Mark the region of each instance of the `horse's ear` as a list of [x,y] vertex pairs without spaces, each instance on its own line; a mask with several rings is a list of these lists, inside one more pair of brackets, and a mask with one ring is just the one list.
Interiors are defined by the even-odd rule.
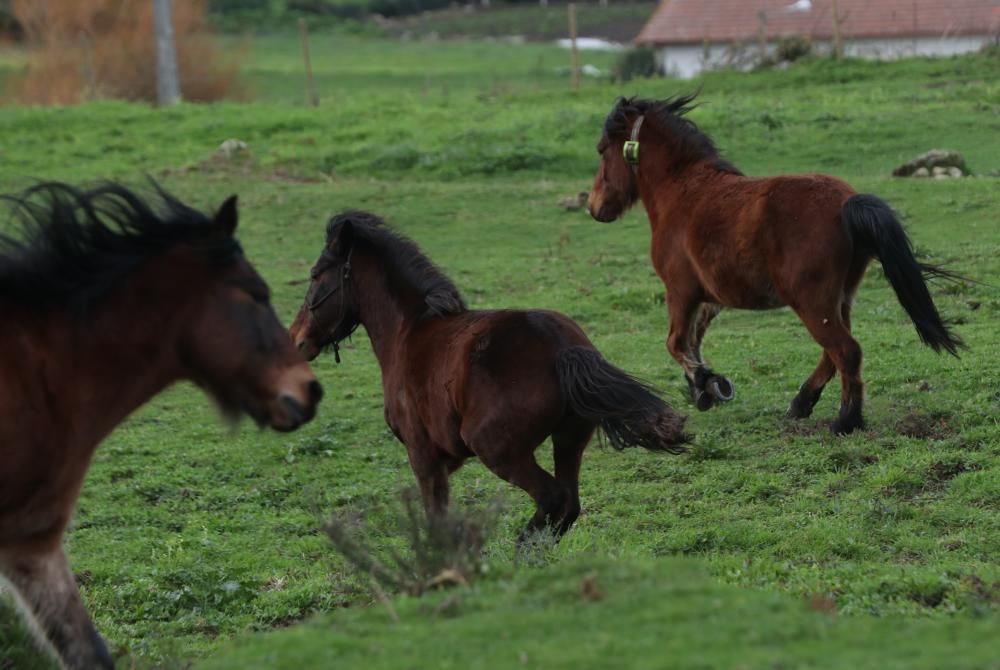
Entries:
[[227,198],[220,207],[214,218],[214,222],[217,227],[228,236],[232,236],[235,232],[238,223],[237,200],[237,195],[234,194]]

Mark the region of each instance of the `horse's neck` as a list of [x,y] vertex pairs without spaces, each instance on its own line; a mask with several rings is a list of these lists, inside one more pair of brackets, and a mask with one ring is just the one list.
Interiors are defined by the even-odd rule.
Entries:
[[651,225],[654,229],[663,224],[673,221],[675,217],[671,216],[671,209],[677,206],[689,206],[695,194],[701,192],[706,183],[735,176],[723,173],[712,166],[710,160],[705,160],[679,167],[675,166],[653,166],[638,173],[638,186],[639,198],[645,208]]
[[414,319],[409,314],[410,300],[390,289],[389,282],[377,259],[369,263],[355,263],[355,272],[359,286],[363,287],[360,292],[360,319],[367,332],[384,376],[390,373],[396,362],[396,356],[408,326]]
[[64,314],[47,318],[39,325],[39,341],[43,343],[41,374],[35,379],[44,386],[43,394],[51,398],[48,409],[71,425],[70,438],[80,448],[92,448],[132,412],[179,377],[179,365],[176,359],[176,346],[169,334],[169,323],[164,327],[163,314],[129,304],[130,310],[116,304],[98,307],[91,318],[77,319]]

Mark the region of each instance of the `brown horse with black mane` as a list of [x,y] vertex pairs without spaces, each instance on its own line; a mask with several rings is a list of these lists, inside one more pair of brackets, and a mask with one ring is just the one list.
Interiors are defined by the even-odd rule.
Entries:
[[[439,514],[447,508],[449,491],[448,476],[474,455],[496,475],[530,493],[538,507],[524,534],[550,526],[558,536],[566,532],[579,515],[578,480],[583,451],[599,426],[615,448],[638,446],[677,454],[689,438],[682,432],[683,420],[647,387],[605,361],[574,321],[554,311],[468,311],[457,289],[412,242],[391,230],[372,214],[348,211],[330,220],[325,247],[311,273],[312,281],[290,334],[306,357],[313,360],[327,344],[338,353],[338,343],[363,324],[382,370],[386,422],[406,448],[428,513]],[[554,444],[555,477],[539,466],[533,453],[549,434]]]
[[842,381],[841,409],[832,429],[836,433],[849,433],[863,426],[862,350],[851,334],[850,306],[870,260],[877,258],[922,341],[938,352],[944,350],[955,355],[963,344],[937,312],[924,277],[960,278],[944,269],[915,260],[910,241],[890,207],[874,195],[858,194],[842,180],[819,174],[749,178],[719,156],[711,139],[683,115],[692,108],[693,94],[659,101],[620,98],[609,114],[597,150],[602,159],[589,198],[589,213],[600,222],[614,221],[641,199],[652,225],[652,263],[666,287],[669,318],[668,351],[682,367],[697,407],[703,410],[735,396],[731,382],[707,367],[699,351],[706,328],[723,307],[762,309],[791,306],[824,352],[818,365],[792,401],[786,416],[797,418],[809,417],[826,383],[839,371]]
[[125,187],[109,183],[86,193],[62,184],[45,183],[9,200],[24,230],[20,240],[0,235],[0,582],[6,582],[40,634],[67,669],[114,668],[113,661],[86,612],[62,548],[62,538],[97,444],[134,410],[176,380],[189,379],[204,389],[232,420],[246,412],[259,424],[283,431],[293,430],[313,416],[322,389],[273,312],[267,286],[245,258],[233,234],[237,226],[236,196],[227,200],[212,219],[160,191],[164,213],[158,213]]

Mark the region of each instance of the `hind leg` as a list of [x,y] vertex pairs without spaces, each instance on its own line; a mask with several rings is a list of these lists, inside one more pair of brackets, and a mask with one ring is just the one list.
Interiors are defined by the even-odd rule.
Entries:
[[114,669],[114,663],[106,647],[83,606],[76,583],[61,547],[43,552],[28,550],[18,551],[10,549],[0,550],[0,573],[12,586],[19,604],[25,609],[36,629],[60,659],[62,667],[72,670]]
[[568,494],[560,519],[555,528],[556,533],[560,536],[567,532],[579,516],[581,509],[579,497],[579,474],[583,453],[595,430],[594,426],[580,419],[575,425],[561,427],[552,435],[556,480],[564,487]]
[[[864,390],[861,378],[862,352],[860,345],[850,334],[849,305],[842,305],[838,315],[831,318],[822,316],[822,312],[812,312],[798,311],[800,317],[812,336],[824,350],[824,358],[829,358],[836,370],[841,375],[842,387],[840,413],[830,428],[837,434],[847,434],[864,427],[863,412],[863,400]],[[827,373],[822,358],[817,370],[821,375]],[[818,399],[823,386],[819,386],[810,392]],[[806,395],[805,400],[809,400],[810,396]],[[816,371],[811,378],[816,376]]]
[[[824,349],[819,363],[808,379],[803,383],[786,412],[787,418],[805,418],[810,416],[826,385],[836,372],[838,368],[828,351]],[[851,331],[851,311],[853,300],[869,262],[868,258],[856,258],[852,262],[845,280],[844,291],[844,298],[840,306],[841,322],[849,335]],[[828,326],[828,323],[824,324],[820,318],[820,326]],[[858,356],[860,362],[860,347],[858,347]],[[860,418],[860,404],[858,410]]]
[[538,465],[534,455],[534,448],[497,449],[493,448],[480,455],[481,462],[497,476],[527,492],[536,503],[536,512],[518,538],[519,543],[523,542],[531,535],[550,526],[561,536],[560,528],[568,505],[573,496],[567,486],[562,483]]
[[810,416],[826,385],[837,371],[832,359],[824,349],[817,366],[811,375],[802,385],[786,411],[785,417],[794,419],[806,418]]

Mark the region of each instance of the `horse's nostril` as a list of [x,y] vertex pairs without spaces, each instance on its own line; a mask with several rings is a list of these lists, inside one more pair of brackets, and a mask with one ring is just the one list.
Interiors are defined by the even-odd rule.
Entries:
[[323,396],[323,389],[320,383],[315,380],[311,380],[308,385],[308,393],[310,404],[315,405],[319,403]]
[[292,396],[287,394],[282,394],[279,399],[282,406],[295,425],[296,426],[300,425],[306,421],[308,413],[306,409]]

